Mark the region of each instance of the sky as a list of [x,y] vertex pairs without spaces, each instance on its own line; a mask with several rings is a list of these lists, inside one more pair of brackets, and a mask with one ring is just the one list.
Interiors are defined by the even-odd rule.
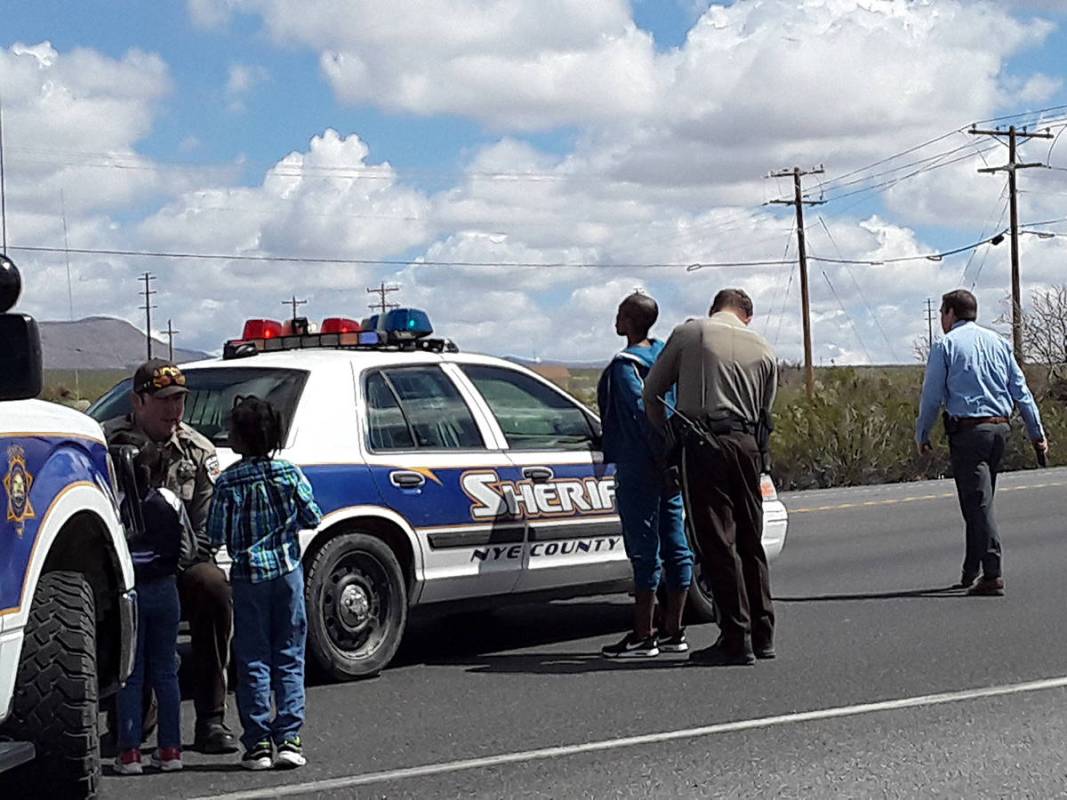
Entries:
[[[973,122],[988,130],[1013,124],[1056,137],[1067,125],[1067,2],[951,0],[538,0],[188,0],[181,2],[1,0],[0,56],[8,252],[24,273],[22,310],[47,320],[113,315],[143,326],[140,274],[154,274],[153,328],[173,322],[179,345],[216,353],[246,318],[282,318],[293,295],[309,318],[365,316],[380,282],[399,287],[389,300],[427,309],[438,332],[468,350],[535,358],[599,362],[621,346],[612,325],[617,304],[638,287],[660,302],[659,338],[687,317],[704,315],[718,288],[744,287],[755,300],[754,326],[791,362],[803,356],[794,210],[770,201],[792,198],[792,178],[766,177],[785,169],[824,170],[803,178],[815,362],[819,364],[908,363],[927,329],[926,301],[960,286],[977,292],[982,320],[991,324],[1004,313],[1010,282],[1009,244],[986,241],[1007,227],[1006,175],[977,172],[1006,162],[1005,139],[967,134]],[[1019,160],[1043,165],[1019,171],[1023,295],[1067,282],[1067,136],[1021,142]],[[926,256],[984,243],[938,260]]]

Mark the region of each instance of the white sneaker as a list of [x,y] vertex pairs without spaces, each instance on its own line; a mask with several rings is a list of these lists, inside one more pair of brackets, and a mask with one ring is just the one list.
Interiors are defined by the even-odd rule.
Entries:
[[278,745],[278,751],[274,766],[279,769],[290,769],[306,766],[307,760],[302,751],[302,741],[300,737],[295,737]]
[[252,771],[270,770],[273,765],[271,743],[268,741],[258,742],[251,750],[245,752],[240,763],[243,768]]

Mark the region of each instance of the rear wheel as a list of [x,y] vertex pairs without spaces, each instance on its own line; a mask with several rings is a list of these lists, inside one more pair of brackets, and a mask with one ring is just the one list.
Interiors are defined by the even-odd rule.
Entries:
[[308,610],[309,649],[315,663],[335,680],[351,680],[375,676],[391,661],[401,641],[407,620],[407,599],[404,575],[396,556],[386,543],[375,537],[361,533],[348,533],[331,538],[316,553],[307,570],[306,595]]
[[24,636],[10,721],[4,732],[15,739],[33,742],[38,755],[34,762],[18,769],[11,777],[31,791],[20,796],[92,798],[96,796],[100,775],[98,725],[98,688],[96,652],[95,604],[91,587],[80,572],[56,571],[42,575],[36,589]]

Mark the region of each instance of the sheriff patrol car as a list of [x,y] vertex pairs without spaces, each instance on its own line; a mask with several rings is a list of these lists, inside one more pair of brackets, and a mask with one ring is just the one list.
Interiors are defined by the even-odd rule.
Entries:
[[[41,390],[40,344],[35,321],[22,314],[0,313],[0,774],[0,797],[93,797],[99,781],[98,699],[116,691],[131,671],[135,636],[134,572],[126,544],[120,485],[99,424],[78,411],[33,399]],[[12,307],[21,284],[13,263],[0,255],[0,312]]]
[[[422,311],[399,309],[363,322],[330,317],[312,334],[305,321],[249,320],[241,339],[228,342],[221,358],[182,365],[189,384],[185,420],[216,443],[223,467],[236,457],[227,447],[228,416],[236,397],[251,394],[271,400],[287,423],[283,456],[303,467],[325,516],[318,529],[301,532],[309,611],[309,648],[315,661],[338,680],[374,675],[390,661],[399,645],[410,608],[585,595],[628,590],[632,581],[615,506],[613,471],[599,453],[600,420],[577,400],[531,371],[499,358],[460,352],[450,341],[430,338],[430,323]],[[766,477],[764,545],[772,558],[783,548],[788,517]],[[100,421],[129,412],[128,381],[104,396],[88,412]],[[712,612],[710,598],[702,584],[692,591],[692,611],[704,618]]]

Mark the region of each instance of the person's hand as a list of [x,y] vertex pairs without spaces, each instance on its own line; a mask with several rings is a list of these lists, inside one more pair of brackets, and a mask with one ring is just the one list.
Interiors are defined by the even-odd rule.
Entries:
[[919,456],[924,456],[932,452],[932,445],[928,440],[923,442],[916,442],[916,449]]
[[1044,453],[1047,453],[1049,449],[1049,446],[1047,438],[1041,438],[1043,439],[1033,441],[1034,449]]

